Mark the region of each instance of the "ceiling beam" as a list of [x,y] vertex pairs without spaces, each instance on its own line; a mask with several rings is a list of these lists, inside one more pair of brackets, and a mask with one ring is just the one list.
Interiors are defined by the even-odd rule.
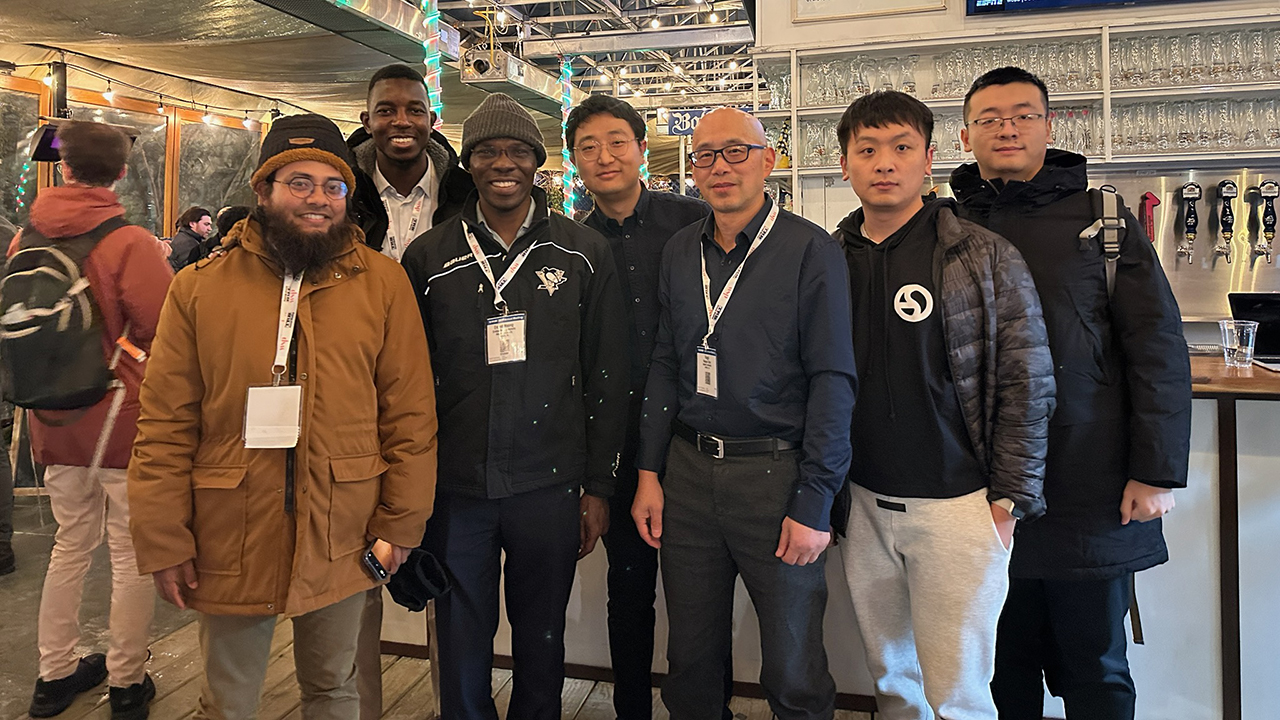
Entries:
[[671,28],[638,32],[631,31],[613,32],[561,33],[547,39],[526,40],[522,48],[524,57],[554,57],[562,55],[571,55],[680,48],[698,45],[751,44],[754,39],[752,28],[746,23],[741,24]]

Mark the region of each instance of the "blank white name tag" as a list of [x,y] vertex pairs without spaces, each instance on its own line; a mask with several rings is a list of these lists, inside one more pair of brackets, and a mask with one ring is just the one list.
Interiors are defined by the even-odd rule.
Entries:
[[489,318],[486,322],[486,341],[487,361],[489,365],[526,361],[526,313],[520,312]]
[[717,356],[715,349],[699,347],[697,351],[697,379],[696,392],[701,395],[718,398],[718,390]]
[[302,387],[297,385],[250,387],[247,395],[244,432],[245,448],[292,448],[296,446],[300,435],[300,417],[302,397]]

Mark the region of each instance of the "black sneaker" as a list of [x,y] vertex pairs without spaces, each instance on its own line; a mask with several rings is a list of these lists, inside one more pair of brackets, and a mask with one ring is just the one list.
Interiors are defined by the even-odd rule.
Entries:
[[77,668],[73,674],[64,678],[48,681],[37,679],[29,712],[30,717],[40,718],[53,717],[65,711],[75,700],[78,695],[99,685],[107,678],[106,657],[101,653],[94,653],[80,659]]
[[149,712],[149,704],[154,698],[156,694],[156,688],[149,674],[144,675],[144,681],[125,687],[110,687],[109,691],[112,720],[147,720]]
[[11,543],[7,542],[0,542],[0,576],[6,575],[15,572],[16,568],[15,557]]

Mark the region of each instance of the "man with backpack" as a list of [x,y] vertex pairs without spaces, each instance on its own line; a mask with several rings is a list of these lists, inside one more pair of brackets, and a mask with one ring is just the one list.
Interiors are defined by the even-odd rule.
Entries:
[[[51,717],[64,711],[78,695],[109,678],[113,720],[144,719],[156,688],[145,671],[154,600],[151,579],[139,574],[130,534],[126,474],[138,416],[138,393],[171,273],[149,232],[123,222],[124,209],[111,187],[123,177],[131,143],[122,131],[99,123],[67,122],[57,132],[66,185],[42,190],[32,205],[29,225],[14,238],[0,291],[0,346],[6,399],[29,410],[33,459],[47,466],[45,484],[58,525],[39,611],[40,672],[29,712],[32,717]],[[93,551],[103,542],[104,528],[112,565],[109,651],[76,658],[81,591]]]
[[998,626],[993,693],[1001,720],[1041,719],[1044,680],[1073,720],[1132,720],[1136,695],[1126,656],[1125,618],[1131,603],[1133,574],[1168,560],[1160,518],[1174,507],[1173,488],[1186,487],[1191,417],[1190,369],[1179,309],[1154,248],[1131,213],[1114,194],[1089,190],[1084,156],[1046,148],[1052,134],[1046,85],[1023,69],[1004,66],[978,77],[965,99],[962,140],[978,161],[958,168],[950,179],[964,216],[1004,236],[1022,253],[1038,288],[1055,369],[1057,409],[1050,423],[1044,486],[1047,513],[1034,523],[1018,524],[1010,565],[1011,584]]

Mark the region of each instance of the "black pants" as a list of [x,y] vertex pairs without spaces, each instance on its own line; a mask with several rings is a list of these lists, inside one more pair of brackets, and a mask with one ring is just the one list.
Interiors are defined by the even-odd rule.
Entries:
[[9,453],[10,443],[9,439],[12,427],[12,420],[0,424],[0,568],[7,566],[12,562],[11,544],[13,529],[12,525],[14,493],[14,478],[10,464]]
[[[503,581],[508,619],[512,627],[513,687],[507,720],[560,720],[564,669],[564,638],[567,605],[572,588],[580,539],[579,491],[575,482],[495,500],[474,499],[446,493],[437,494],[433,516],[426,526],[425,547],[441,561],[453,578],[452,592],[437,600],[437,626],[440,668],[442,717],[452,720],[498,720],[491,689],[493,642],[499,624],[499,580]],[[505,564],[499,565],[505,550]]]
[[672,439],[664,482],[664,508],[661,567],[670,628],[668,644],[669,673],[662,686],[662,697],[672,720],[714,720],[722,715],[723,704],[724,662],[732,637],[733,598],[737,576],[741,576],[758,615],[762,655],[760,683],[773,714],[781,720],[830,720],[834,715],[835,683],[828,670],[822,627],[827,597],[824,556],[807,566],[789,566],[775,556],[781,530],[799,475],[797,451],[772,455],[715,459],[699,452],[684,439]]
[[1098,581],[1057,581],[1013,579],[998,626],[993,695],[1001,720],[1040,720],[1043,716],[1043,682],[1052,694],[1063,699],[1068,720],[1130,720],[1134,719],[1136,694],[1126,655],[1127,639],[1124,619],[1129,609],[1132,577],[1129,573],[1117,578]]
[[[603,537],[608,559],[608,623],[609,643],[614,679],[614,708],[618,720],[649,720],[652,716],[652,680],[651,671],[654,646],[656,583],[658,568],[658,551],[643,541],[630,514],[636,490],[637,474],[635,469],[619,468],[617,492],[610,501],[610,529]],[[725,656],[723,720],[731,720],[733,716],[728,707],[733,685],[732,652]]]

